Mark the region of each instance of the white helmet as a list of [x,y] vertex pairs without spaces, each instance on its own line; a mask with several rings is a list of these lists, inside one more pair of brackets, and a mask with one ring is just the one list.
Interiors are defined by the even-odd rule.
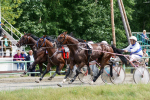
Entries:
[[109,44],[107,42],[107,41],[102,41],[101,43]]
[[92,41],[88,41],[88,44],[94,44],[94,42]]
[[132,36],[128,39],[133,39],[133,40],[137,41],[137,38],[134,36]]

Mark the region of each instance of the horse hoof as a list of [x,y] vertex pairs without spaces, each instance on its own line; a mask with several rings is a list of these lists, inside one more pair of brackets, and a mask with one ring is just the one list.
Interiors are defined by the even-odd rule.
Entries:
[[60,86],[58,87],[62,87],[62,84],[60,83],[56,85]]
[[48,80],[52,80],[51,76],[50,78],[49,76]]
[[70,81],[70,78],[67,78],[66,81]]
[[21,74],[20,77],[24,77],[25,76]]
[[69,81],[68,84],[72,84],[72,81]]
[[39,83],[39,79],[38,81],[34,81],[37,83]]
[[93,85],[93,81],[92,81],[88,84]]

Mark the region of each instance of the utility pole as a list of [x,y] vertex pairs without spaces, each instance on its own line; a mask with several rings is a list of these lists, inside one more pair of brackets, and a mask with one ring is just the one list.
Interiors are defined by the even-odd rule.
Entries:
[[129,35],[129,36],[133,36],[132,35],[130,27],[126,14],[123,2],[122,0],[120,0],[120,1],[122,8],[122,9],[126,23],[128,29]]
[[116,48],[116,44],[115,31],[114,21],[114,17],[113,4],[113,0],[110,0],[111,13],[111,19],[112,31],[113,43],[113,44]]
[[1,0],[0,1],[0,29],[1,27]]
[[130,44],[129,36],[129,32],[127,31],[129,31],[127,27],[126,22],[124,17],[125,17],[123,12],[123,8],[122,8],[120,0],[118,0],[118,3],[121,15],[122,19],[122,20],[126,34],[128,40],[128,44]]
[[95,0],[95,3],[97,3],[97,0]]

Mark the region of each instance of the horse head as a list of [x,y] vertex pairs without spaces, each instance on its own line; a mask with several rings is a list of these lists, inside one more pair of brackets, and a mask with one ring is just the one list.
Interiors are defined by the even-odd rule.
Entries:
[[29,36],[32,34],[28,33],[28,34],[24,32],[24,34],[17,43],[16,46],[19,47],[20,47],[29,43]]
[[42,36],[44,37],[39,38],[39,39],[35,45],[34,44],[33,48],[35,51],[40,48],[43,47],[47,46],[46,45],[46,35]]
[[60,47],[64,44],[66,44],[67,40],[67,32],[64,32],[58,36],[56,42],[57,46]]

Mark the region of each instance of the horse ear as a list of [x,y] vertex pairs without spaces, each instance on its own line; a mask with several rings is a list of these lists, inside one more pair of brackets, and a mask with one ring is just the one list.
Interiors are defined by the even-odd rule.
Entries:
[[47,35],[43,35],[43,38],[47,37],[45,36]]
[[65,34],[65,35],[69,32],[67,31],[63,33]]

